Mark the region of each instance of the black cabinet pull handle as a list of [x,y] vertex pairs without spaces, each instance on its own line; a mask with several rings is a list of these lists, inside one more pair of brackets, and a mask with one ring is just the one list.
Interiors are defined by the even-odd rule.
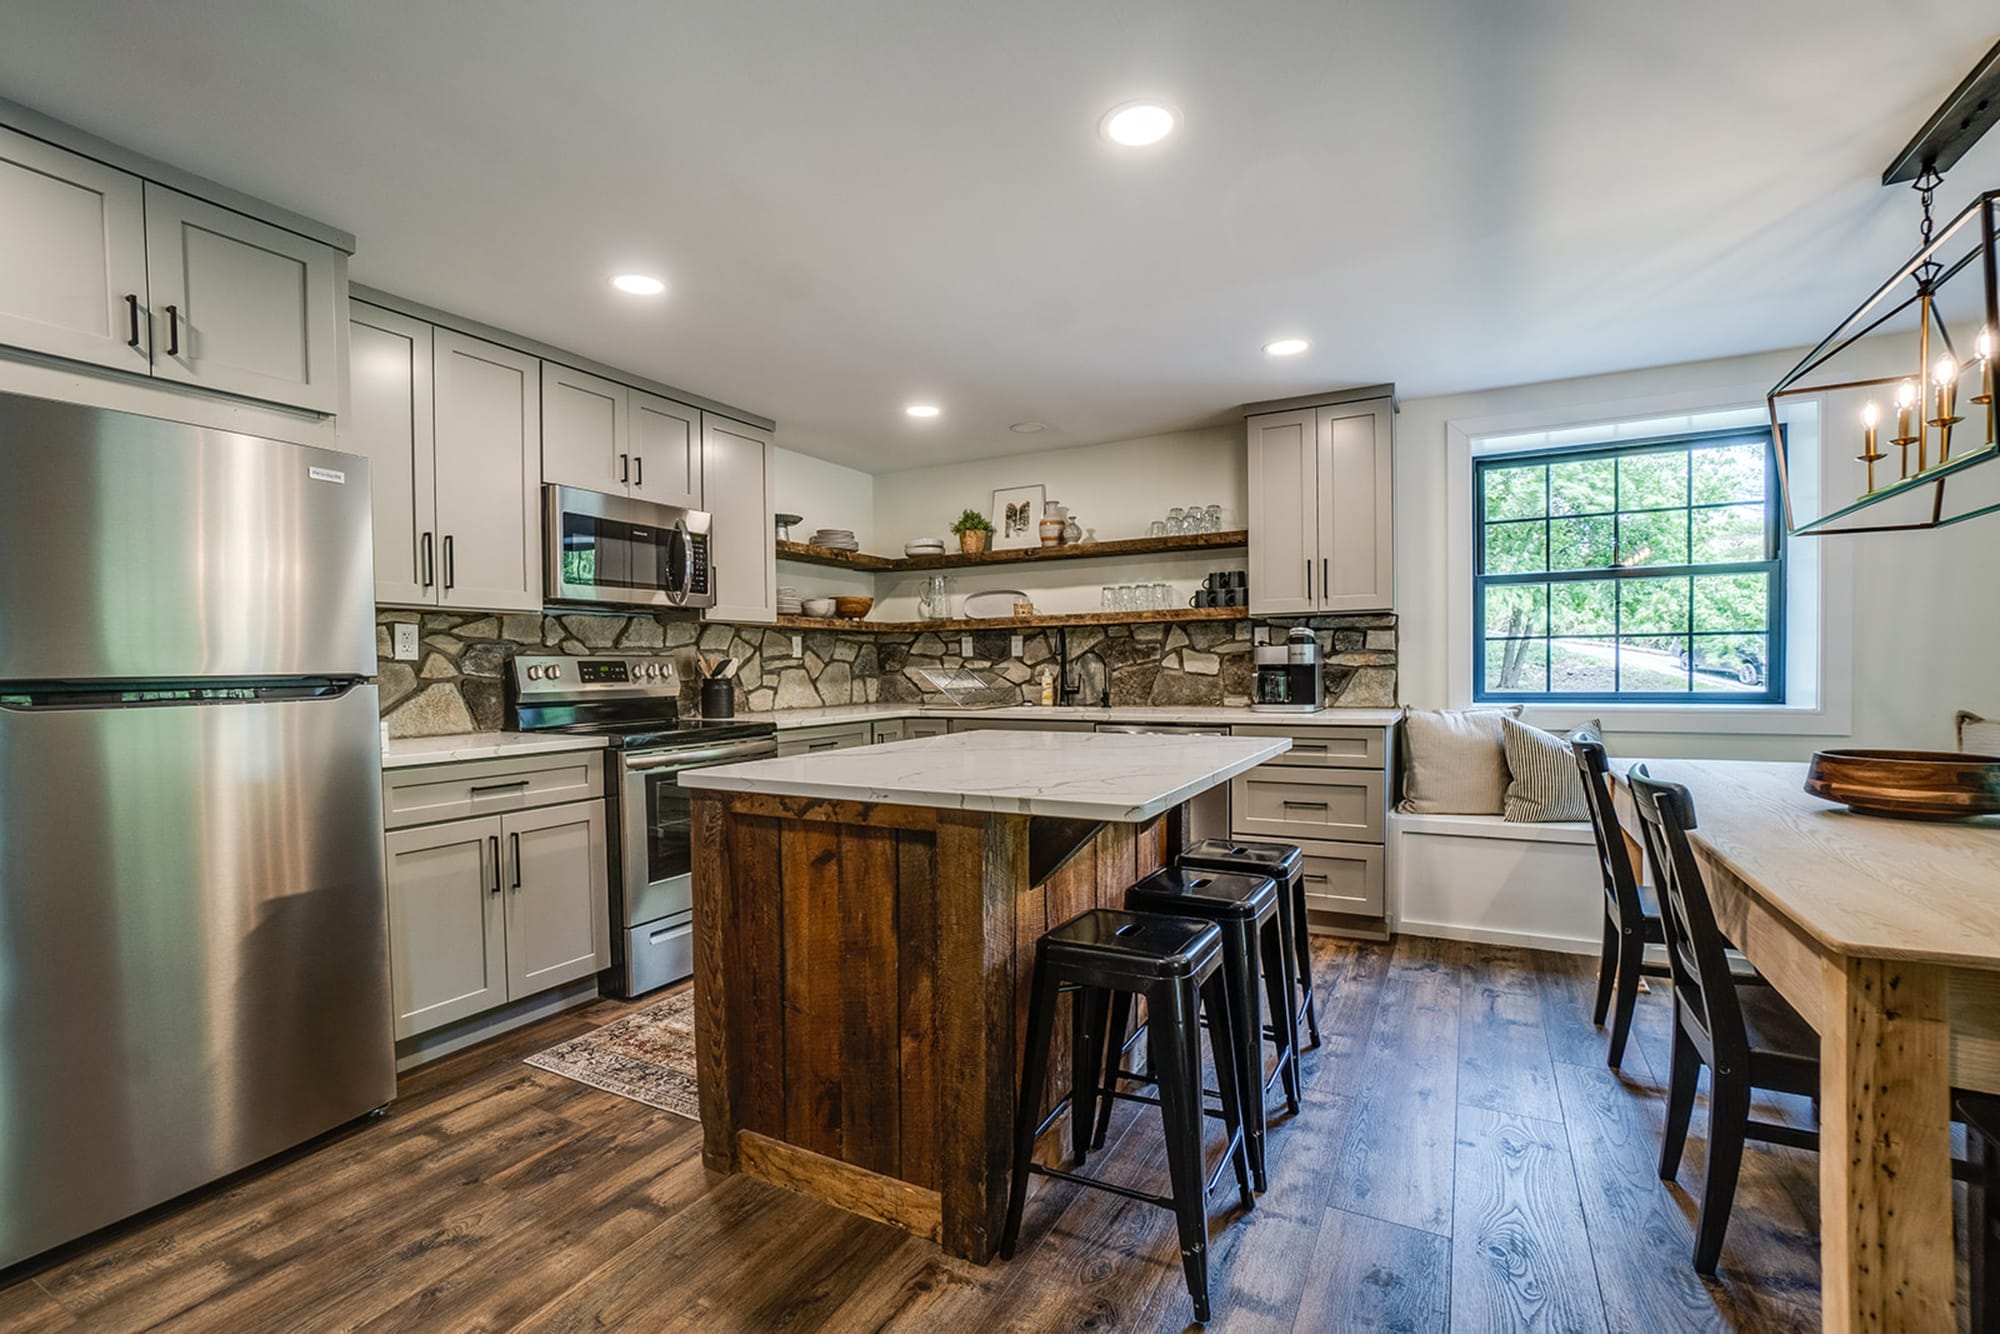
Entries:
[[498,791],[507,791],[525,788],[530,785],[530,780],[523,779],[480,785],[474,785],[468,788],[468,795],[474,795]]
[[1311,602],[1313,598],[1312,584],[1313,574],[1311,567],[1312,563],[1309,557],[1305,560],[1306,588],[1305,596],[1307,601]]
[[1322,599],[1330,594],[1330,579],[1328,575],[1328,559],[1322,556],[1321,583]]
[[141,333],[139,319],[139,304],[136,294],[127,294],[125,298],[128,311],[128,346],[136,349],[141,346]]
[[630,480],[630,455],[621,453],[619,457],[620,461],[620,484],[628,484]]
[[434,585],[433,534],[426,530],[421,536],[421,586],[427,589]]
[[502,885],[501,858],[498,835],[491,835],[488,840],[493,861],[493,882],[490,893],[497,895],[501,892]]
[[522,887],[522,877],[519,836],[518,832],[509,833],[514,872],[513,889],[518,892]]
[[178,355],[180,351],[179,334],[179,315],[177,306],[170,304],[165,307],[169,323],[169,345],[167,351],[170,356]]
[[643,456],[633,455],[634,473],[634,484],[643,486]]
[[447,534],[443,539],[444,571],[444,590],[449,592],[455,585],[454,536]]

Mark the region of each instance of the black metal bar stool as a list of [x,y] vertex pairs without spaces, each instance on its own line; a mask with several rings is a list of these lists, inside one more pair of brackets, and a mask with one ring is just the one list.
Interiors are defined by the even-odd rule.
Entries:
[[[1258,1191],[1269,1188],[1264,1140],[1266,1121],[1265,1093],[1271,1082],[1282,1081],[1289,1112],[1299,1112],[1298,1064],[1295,1016],[1283,967],[1283,941],[1278,919],[1276,886],[1268,877],[1168,868],[1145,878],[1126,892],[1126,908],[1137,913],[1157,913],[1212,921],[1223,931],[1223,975],[1232,1007],[1228,1020],[1236,1026],[1236,1039],[1229,1047],[1239,1055],[1234,1075],[1247,1138],[1252,1177]],[[1262,1010],[1266,1000],[1277,1019],[1273,1040],[1279,1052],[1269,1081],[1263,1076]],[[1114,1041],[1105,1064],[1104,1089],[1116,1097],[1120,1080],[1146,1081],[1149,1077],[1123,1070],[1120,1049]],[[1122,1035],[1129,1019],[1129,997],[1114,999],[1109,1032]],[[1108,1121],[1108,1103],[1099,1113],[1094,1142],[1101,1143]],[[1226,1097],[1232,1073],[1218,1068],[1218,1081]],[[1260,972],[1267,995],[1259,997]],[[1211,1007],[1209,1023],[1216,1023],[1216,1011]]]
[[1224,871],[1239,874],[1268,876],[1280,885],[1279,910],[1292,977],[1296,980],[1299,1012],[1307,1023],[1311,1048],[1317,1049],[1321,1043],[1317,1021],[1301,848],[1283,842],[1205,839],[1188,848],[1178,859],[1182,867]]
[[[1224,938],[1215,924],[1183,918],[1092,909],[1045,933],[1037,943],[1015,1136],[1009,1205],[1000,1246],[1001,1257],[1012,1259],[1018,1238],[1030,1173],[1040,1173],[1171,1209],[1175,1213],[1185,1274],[1197,1321],[1209,1320],[1206,1194],[1233,1164],[1243,1208],[1254,1208],[1240,1105],[1227,1071],[1238,1066],[1223,968]],[[1134,993],[1147,999],[1149,1068],[1156,1074],[1172,1191],[1166,1197],[1033,1162],[1034,1143],[1068,1105],[1071,1111],[1074,1157],[1082,1165],[1098,1092],[1096,1075],[1104,1058],[1107,1013],[1115,996],[1127,1004]],[[1215,1020],[1209,1027],[1211,1053],[1221,1076],[1222,1118],[1229,1133],[1222,1162],[1206,1178],[1203,1169],[1199,1006],[1205,1003]],[[1073,992],[1073,1093],[1038,1120],[1058,995]]]

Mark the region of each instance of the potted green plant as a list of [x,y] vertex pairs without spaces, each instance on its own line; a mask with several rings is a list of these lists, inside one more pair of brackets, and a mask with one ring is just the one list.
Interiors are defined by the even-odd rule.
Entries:
[[970,555],[983,553],[987,550],[993,529],[991,522],[981,513],[968,507],[951,526],[951,531],[959,536],[962,553]]

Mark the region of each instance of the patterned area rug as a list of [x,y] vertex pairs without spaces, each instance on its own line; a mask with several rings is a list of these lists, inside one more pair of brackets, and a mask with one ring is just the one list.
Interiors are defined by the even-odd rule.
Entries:
[[591,1032],[527,1057],[527,1064],[684,1117],[699,1121],[694,1030],[694,996],[691,988]]

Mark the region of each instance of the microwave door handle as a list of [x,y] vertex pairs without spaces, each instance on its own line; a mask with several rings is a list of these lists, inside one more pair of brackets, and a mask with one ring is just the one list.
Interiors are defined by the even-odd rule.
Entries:
[[[670,544],[670,561],[666,594],[670,602],[676,606],[684,606],[688,598],[692,572],[692,559],[690,541],[685,520],[677,517],[674,525],[673,538]],[[672,566],[677,560],[681,567],[677,572]]]

